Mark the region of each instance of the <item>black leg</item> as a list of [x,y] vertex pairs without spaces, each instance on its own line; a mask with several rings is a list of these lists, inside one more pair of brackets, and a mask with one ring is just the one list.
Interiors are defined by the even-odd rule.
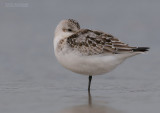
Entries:
[[88,87],[88,91],[90,91],[90,89],[92,77],[93,76],[89,75],[89,80]]

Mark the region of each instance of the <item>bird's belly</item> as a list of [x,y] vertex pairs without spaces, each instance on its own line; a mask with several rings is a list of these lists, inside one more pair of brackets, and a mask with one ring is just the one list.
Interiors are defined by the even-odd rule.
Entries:
[[124,60],[125,59],[120,59],[117,57],[112,55],[108,56],[81,56],[77,55],[70,53],[72,54],[56,55],[56,56],[59,62],[66,68],[76,73],[82,74],[85,75],[99,75],[104,74],[111,71],[112,70]]

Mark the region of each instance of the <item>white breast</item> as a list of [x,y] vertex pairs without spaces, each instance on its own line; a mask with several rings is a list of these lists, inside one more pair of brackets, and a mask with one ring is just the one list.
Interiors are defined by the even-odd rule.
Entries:
[[65,54],[59,53],[57,54],[56,55],[56,56],[59,62],[66,68],[72,71],[80,74],[89,75],[99,75],[109,72],[113,69],[125,59],[118,59],[118,57],[114,56],[80,56],[73,54],[75,53]]

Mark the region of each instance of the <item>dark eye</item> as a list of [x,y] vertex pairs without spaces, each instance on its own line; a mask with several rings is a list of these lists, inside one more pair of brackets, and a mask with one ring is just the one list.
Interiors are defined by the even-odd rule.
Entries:
[[69,29],[67,30],[70,32],[73,30]]

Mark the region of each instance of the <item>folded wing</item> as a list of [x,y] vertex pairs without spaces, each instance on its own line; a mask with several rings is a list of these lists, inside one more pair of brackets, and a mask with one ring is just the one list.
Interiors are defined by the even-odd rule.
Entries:
[[128,52],[143,52],[148,51],[149,48],[147,47],[131,47],[126,44],[122,42],[118,39],[113,36],[112,35],[97,31],[93,31],[88,29],[83,29],[79,31],[72,35],[67,38],[67,42],[70,47],[74,50],[78,51],[83,55],[91,55],[108,54],[122,54]]

